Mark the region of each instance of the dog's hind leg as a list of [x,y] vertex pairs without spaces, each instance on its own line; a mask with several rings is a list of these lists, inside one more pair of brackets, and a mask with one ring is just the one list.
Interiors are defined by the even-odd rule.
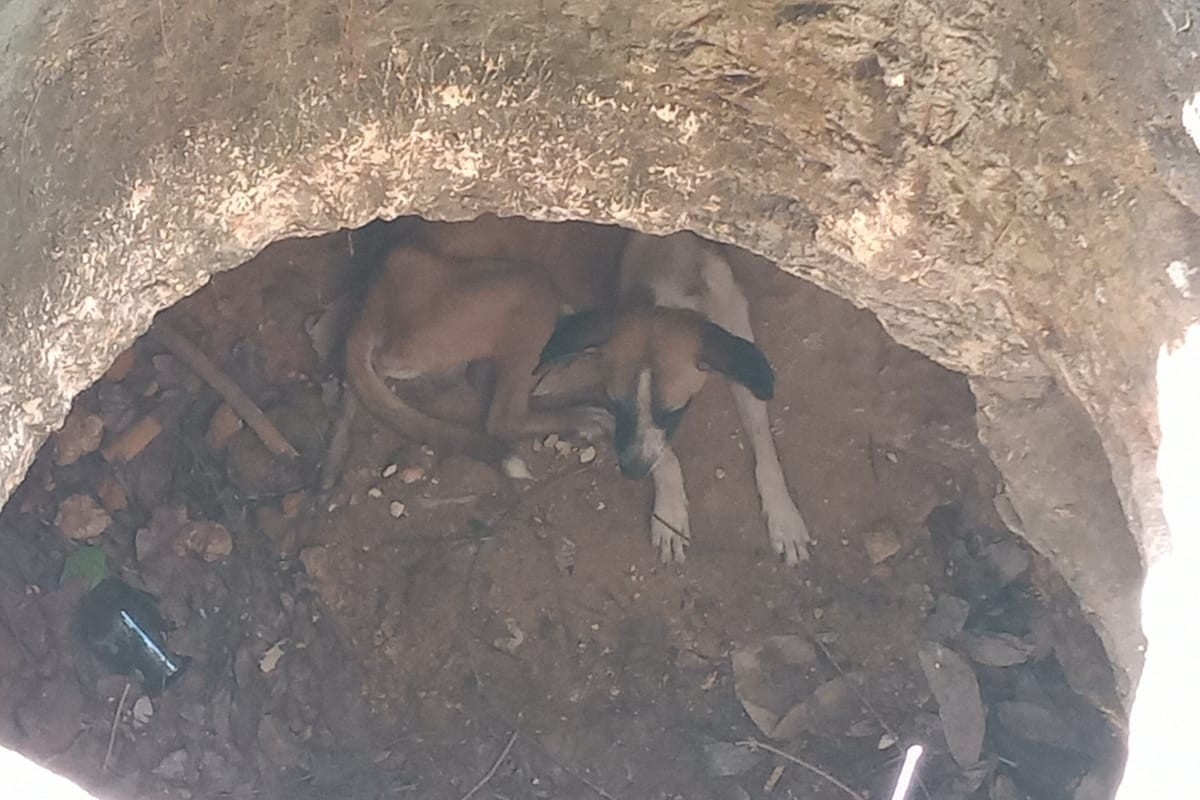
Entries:
[[651,474],[654,485],[653,510],[651,520],[652,545],[658,550],[661,562],[684,562],[690,541],[690,526],[688,512],[688,504],[681,467],[676,455],[668,444]]
[[485,428],[490,435],[503,439],[552,433],[567,434],[577,433],[590,439],[613,432],[612,416],[604,409],[592,406],[555,407],[550,403],[538,403],[535,409],[532,394],[537,383],[534,372],[539,363],[542,349],[554,330],[559,306],[552,295],[530,291],[530,302],[515,310],[510,328],[496,345],[494,358],[496,382]]
[[[809,557],[808,547],[811,540],[807,526],[788,489],[772,435],[766,402],[757,399],[744,385],[732,384],[731,388],[743,428],[750,441],[755,463],[755,478],[768,531],[769,540],[774,552],[783,557],[788,565],[797,565]],[[711,320],[738,336],[754,342],[747,299],[734,282],[730,271],[727,280],[712,281],[720,289],[708,297],[707,313]]]

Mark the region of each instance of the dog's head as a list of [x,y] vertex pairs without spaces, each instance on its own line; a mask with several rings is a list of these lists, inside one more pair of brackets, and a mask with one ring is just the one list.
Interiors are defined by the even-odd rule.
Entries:
[[653,470],[692,399],[702,388],[709,372],[718,372],[748,388],[759,399],[768,400],[773,396],[775,375],[769,361],[754,343],[733,334],[695,312],[661,307],[631,309],[620,313],[585,311],[562,318],[542,352],[536,375],[587,352],[597,355],[606,390],[616,422],[615,447],[623,476],[640,479]]

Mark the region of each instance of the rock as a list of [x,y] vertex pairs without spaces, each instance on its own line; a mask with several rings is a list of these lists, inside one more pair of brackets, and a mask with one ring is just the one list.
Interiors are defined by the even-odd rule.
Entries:
[[990,563],[1002,585],[1007,585],[1028,571],[1031,563],[1029,552],[1018,542],[1014,540],[1008,540],[994,543],[984,549],[984,556]]
[[174,506],[165,506],[154,510],[149,526],[138,530],[135,537],[135,554],[138,562],[144,562],[164,553],[173,551],[173,546],[182,527],[188,522],[185,508]]
[[76,494],[66,498],[60,506],[54,523],[64,535],[75,541],[85,541],[97,538],[105,532],[113,522],[108,512],[90,495]]
[[110,514],[121,511],[128,507],[128,497],[124,488],[113,477],[106,477],[98,487],[97,493],[101,503]]
[[374,499],[378,499],[382,497],[383,493],[381,489],[377,487],[370,487],[367,492],[368,496]]
[[965,769],[977,763],[980,759],[985,728],[985,714],[976,677],[968,662],[955,652],[939,644],[928,643],[919,650],[920,663],[939,707],[938,711],[950,753],[959,766]]
[[321,546],[307,547],[299,552],[299,558],[309,576],[317,582],[323,582],[329,578],[329,554],[325,547]]
[[990,633],[983,635],[968,635],[961,638],[960,645],[970,660],[982,665],[994,667],[1007,667],[1025,663],[1034,651],[1036,644],[1013,635],[1004,633]]
[[901,549],[902,545],[895,533],[890,527],[867,532],[863,542],[868,555],[873,564],[879,564],[898,553]]
[[182,527],[176,537],[176,551],[180,556],[190,552],[208,562],[214,562],[222,560],[231,554],[233,547],[233,539],[231,533],[223,526],[215,522],[201,521],[197,522],[189,522]]
[[406,508],[405,504],[402,502],[394,500],[389,505],[389,515],[394,518],[399,518],[404,515]]
[[183,783],[188,771],[188,755],[186,750],[181,748],[170,753],[151,771],[158,777],[171,782]]
[[267,674],[272,673],[276,668],[284,653],[282,646],[283,642],[277,642],[265,652],[259,660],[259,668],[262,673]]
[[154,713],[154,709],[152,701],[146,696],[141,696],[134,704],[132,710],[132,718],[135,727],[143,727],[149,722]]
[[283,516],[289,519],[295,518],[301,511],[307,499],[307,494],[301,491],[298,491],[285,495],[281,500],[280,506]]
[[227,403],[223,403],[214,413],[210,421],[205,437],[206,442],[210,448],[216,451],[221,451],[228,445],[230,441],[244,426],[243,421]]
[[725,742],[708,742],[703,747],[703,752],[708,774],[713,777],[730,777],[743,774],[753,769],[761,762],[763,757],[761,753],[755,752],[749,748]]
[[410,466],[400,470],[399,475],[401,482],[407,485],[413,484],[425,479],[426,475],[426,470],[419,466]]
[[55,463],[59,466],[66,466],[76,463],[80,458],[97,450],[101,443],[104,432],[104,423],[100,416],[76,408],[67,418],[63,426],[55,436]]
[[385,479],[392,477],[398,472],[399,468],[397,464],[394,463],[386,465],[381,472],[381,477]]
[[597,452],[595,446],[588,446],[579,452],[579,462],[582,464],[587,464],[592,462],[596,459]]
[[967,601],[953,595],[945,594],[938,596],[933,612],[926,618],[924,627],[926,636],[930,639],[936,641],[946,641],[955,637],[962,631],[970,612],[970,605]]

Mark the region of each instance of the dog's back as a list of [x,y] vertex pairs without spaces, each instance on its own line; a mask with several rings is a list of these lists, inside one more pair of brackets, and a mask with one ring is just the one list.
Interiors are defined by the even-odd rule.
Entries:
[[574,309],[608,308],[616,301],[618,286],[618,267],[629,232],[617,226],[572,221],[556,223],[535,221],[520,217],[501,218],[493,214],[485,214],[475,219],[459,222],[425,222],[415,234],[416,240],[433,251],[453,259],[498,259],[529,263],[547,274],[562,302]]

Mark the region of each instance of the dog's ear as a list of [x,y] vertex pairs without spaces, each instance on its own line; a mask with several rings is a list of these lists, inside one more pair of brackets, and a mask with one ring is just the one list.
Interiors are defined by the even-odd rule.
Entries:
[[539,363],[532,374],[540,375],[553,366],[582,354],[605,343],[612,334],[613,318],[612,314],[593,310],[576,313],[560,318],[553,333],[541,352]]
[[748,388],[755,397],[764,401],[772,399],[774,392],[775,376],[773,368],[761,350],[753,342],[735,335],[708,320],[702,324],[702,341],[699,364],[700,369],[716,371]]

